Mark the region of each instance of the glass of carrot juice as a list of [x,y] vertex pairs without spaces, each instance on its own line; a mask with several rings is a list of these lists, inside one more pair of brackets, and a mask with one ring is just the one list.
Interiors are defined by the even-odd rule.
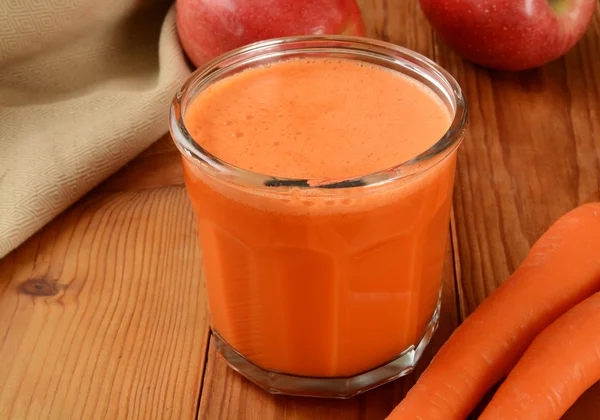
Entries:
[[411,372],[437,327],[457,149],[463,139],[467,123],[467,105],[457,82],[435,63],[414,52],[383,42],[361,38],[328,36],[278,38],[252,44],[219,57],[193,73],[177,93],[170,112],[170,132],[182,155],[187,190],[197,217],[214,342],[219,354],[230,366],[269,392],[296,395],[347,398]]

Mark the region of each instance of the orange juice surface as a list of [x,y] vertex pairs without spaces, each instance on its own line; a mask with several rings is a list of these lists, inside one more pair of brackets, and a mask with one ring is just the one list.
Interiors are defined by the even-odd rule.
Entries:
[[[438,303],[447,235],[455,159],[454,154],[411,177],[376,186],[335,189],[290,187],[250,187],[237,185],[199,168],[184,157],[186,184],[198,218],[210,310],[214,330],[244,357],[265,369],[305,376],[331,377],[356,375],[387,363],[421,340]],[[451,114],[438,97],[425,86],[397,72],[352,60],[316,58],[288,60],[244,71],[211,84],[187,105],[184,118],[186,127],[198,144],[225,162],[252,171],[277,177],[308,179],[348,179],[391,168],[427,150],[443,136],[451,124]]]

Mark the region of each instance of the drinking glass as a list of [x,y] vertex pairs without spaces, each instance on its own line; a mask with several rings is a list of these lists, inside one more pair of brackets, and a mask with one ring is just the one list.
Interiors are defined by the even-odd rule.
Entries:
[[[233,368],[269,392],[294,395],[347,398],[412,372],[438,325],[442,281],[457,150],[464,137],[467,124],[467,105],[458,83],[434,62],[412,51],[384,42],[364,38],[333,36],[309,36],[266,40],[229,52],[195,71],[176,94],[170,113],[170,132],[182,155],[187,190],[198,221],[213,340],[219,355]],[[396,166],[353,179],[290,179],[250,171],[233,165],[206,151],[186,129],[188,105],[211,84],[248,69],[290,59],[322,57],[355,60],[376,65],[402,74],[430,88],[453,117],[448,131],[432,147]]]

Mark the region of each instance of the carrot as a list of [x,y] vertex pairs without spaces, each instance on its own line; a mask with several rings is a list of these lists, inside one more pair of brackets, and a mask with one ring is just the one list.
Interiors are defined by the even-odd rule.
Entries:
[[597,293],[574,307],[555,321],[536,337],[503,383],[478,420],[504,420],[509,419],[550,420],[559,419],[577,399],[587,389],[600,379],[600,293]]
[[534,244],[525,260],[513,274],[480,305],[457,329],[441,349],[404,399],[389,416],[388,420],[412,419],[427,420],[464,420],[485,394],[494,384],[507,375],[536,335],[571,307],[600,289],[600,202],[580,206],[561,217]]

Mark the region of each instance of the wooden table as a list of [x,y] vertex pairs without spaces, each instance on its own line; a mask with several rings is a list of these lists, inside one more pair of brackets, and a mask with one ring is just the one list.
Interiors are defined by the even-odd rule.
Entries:
[[[231,371],[216,357],[210,338],[199,248],[194,218],[182,184],[179,156],[167,135],[3,260],[0,265],[0,419],[86,419],[90,418],[189,419],[383,419],[411,386],[424,366],[460,321],[518,266],[537,237],[559,216],[579,204],[600,198],[600,11],[582,41],[567,56],[540,69],[514,74],[489,71],[465,62],[438,42],[414,0],[363,0],[361,4],[370,35],[411,48],[436,60],[457,78],[467,94],[471,112],[470,134],[460,150],[447,262],[441,327],[416,373],[345,402],[270,396]],[[600,419],[600,384],[583,396],[566,417],[570,419]]]

